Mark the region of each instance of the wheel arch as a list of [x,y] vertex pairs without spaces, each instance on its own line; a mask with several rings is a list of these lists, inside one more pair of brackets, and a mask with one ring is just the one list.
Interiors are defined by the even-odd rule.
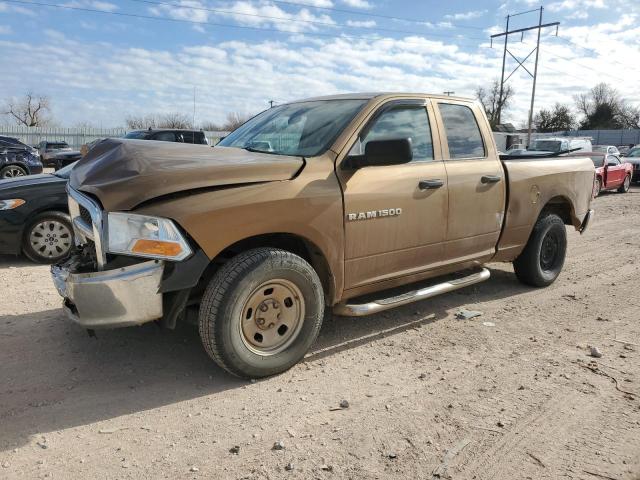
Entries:
[[211,261],[211,265],[217,270],[221,264],[233,257],[245,251],[256,248],[269,247],[282,249],[298,255],[307,261],[314,269],[320,278],[323,288],[326,302],[332,305],[336,291],[335,278],[324,252],[312,241],[298,234],[283,232],[256,235],[242,239],[225,248]]
[[[561,218],[565,225],[571,225],[578,229],[581,223],[580,219],[576,216],[573,203],[566,197],[562,195],[558,195],[548,200],[541,210],[538,219],[547,214],[552,213],[557,215]],[[575,225],[577,220],[577,226]]]

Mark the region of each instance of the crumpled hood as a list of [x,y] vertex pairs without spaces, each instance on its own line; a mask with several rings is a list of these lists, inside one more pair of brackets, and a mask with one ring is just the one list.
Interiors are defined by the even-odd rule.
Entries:
[[303,158],[250,152],[239,148],[217,147],[147,140],[105,139],[92,148],[86,156],[74,167],[70,179],[70,187],[91,194],[98,198],[107,211],[131,210],[141,203],[164,195],[202,188],[239,184],[289,180],[304,166]]

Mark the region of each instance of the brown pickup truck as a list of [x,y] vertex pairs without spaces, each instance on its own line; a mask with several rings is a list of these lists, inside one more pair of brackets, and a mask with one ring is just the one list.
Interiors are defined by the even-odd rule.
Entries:
[[[287,370],[304,356],[319,333],[326,306],[336,315],[356,316],[374,313],[489,279],[485,262],[513,262],[516,277],[526,284],[541,288],[553,282],[562,270],[567,244],[565,224],[583,232],[589,221],[595,168],[589,158],[525,158],[500,160],[484,111],[471,100],[420,94],[356,94],[302,100],[266,110],[242,125],[215,147],[115,139],[101,141],[73,170],[67,191],[77,247],[71,257],[51,270],[69,318],[89,329],[129,326],[157,320],[170,329],[179,321],[197,321],[204,348],[220,366],[239,377],[262,377]],[[399,294],[397,287],[412,284]]]

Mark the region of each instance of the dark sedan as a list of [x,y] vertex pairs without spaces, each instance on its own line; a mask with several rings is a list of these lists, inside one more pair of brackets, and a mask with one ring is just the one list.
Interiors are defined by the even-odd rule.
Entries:
[[11,137],[0,137],[0,179],[18,177],[33,174],[38,174],[42,172],[43,168],[39,155],[36,150]]
[[622,160],[626,163],[632,164],[633,168],[633,182],[640,182],[640,147],[636,147],[629,150],[626,155]]
[[0,253],[18,255],[22,253],[34,262],[41,263],[53,263],[67,256],[72,246],[72,229],[68,213],[67,198],[65,187],[74,163],[52,174],[42,174],[9,179],[0,181]]

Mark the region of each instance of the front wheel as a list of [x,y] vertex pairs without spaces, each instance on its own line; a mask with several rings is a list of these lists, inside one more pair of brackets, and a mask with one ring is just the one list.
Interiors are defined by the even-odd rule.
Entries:
[[23,168],[19,166],[12,165],[4,167],[0,171],[0,179],[6,179],[18,177],[25,176],[27,175],[27,171]]
[[290,368],[302,359],[319,334],[324,314],[324,297],[321,283],[315,270],[302,258],[290,252],[273,248],[257,248],[240,254],[228,261],[213,277],[203,295],[199,315],[199,331],[205,350],[218,365],[234,375],[245,378],[259,378],[280,373]]
[[561,218],[555,214],[544,214],[539,218],[523,251],[513,263],[515,273],[518,279],[525,284],[537,287],[545,287],[554,282],[561,272],[565,260],[567,244],[566,235],[566,228]]
[[23,253],[31,260],[37,263],[54,263],[68,256],[73,245],[72,226],[68,215],[62,212],[54,211],[42,213],[33,218],[27,225],[23,238]]
[[617,193],[626,193],[629,191],[631,182],[631,176],[627,175],[623,183],[617,191],[619,192]]
[[593,195],[594,198],[598,197],[600,195],[602,187],[602,182],[600,178],[601,177],[597,177],[594,184]]

